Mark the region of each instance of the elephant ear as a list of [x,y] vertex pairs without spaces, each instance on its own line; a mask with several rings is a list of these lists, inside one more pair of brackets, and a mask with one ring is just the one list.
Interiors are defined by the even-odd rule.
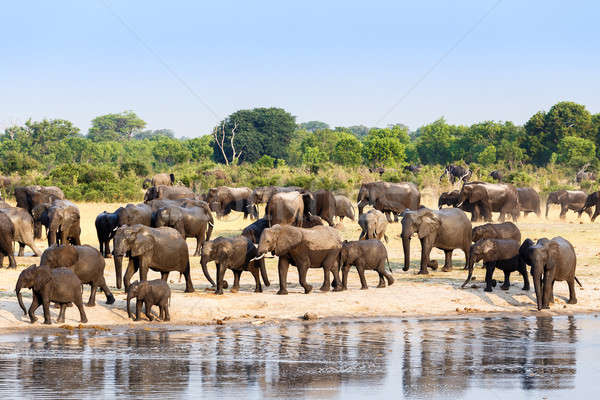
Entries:
[[131,257],[137,257],[149,252],[152,251],[154,245],[154,241],[152,237],[148,234],[142,231],[137,234],[135,238],[135,241],[131,247]]
[[302,240],[302,233],[299,228],[296,228],[287,226],[283,226],[279,228],[276,234],[275,254],[279,255],[282,254],[286,254],[291,248],[299,244]]
[[558,243],[554,241],[550,241],[547,246],[547,254],[546,267],[547,269],[552,268],[559,256],[559,251],[560,251]]
[[477,186],[475,187],[474,187],[471,193],[469,200],[471,203],[475,203],[479,201],[481,201],[487,198],[487,192],[483,186]]
[[422,239],[432,234],[437,231],[437,230],[441,224],[439,217],[433,213],[429,211],[429,212],[425,213],[420,217],[421,221],[418,231],[418,235],[420,239]]
[[34,278],[33,289],[36,293],[37,292],[41,291],[45,285],[49,283],[52,278],[49,268],[39,267],[36,270]]

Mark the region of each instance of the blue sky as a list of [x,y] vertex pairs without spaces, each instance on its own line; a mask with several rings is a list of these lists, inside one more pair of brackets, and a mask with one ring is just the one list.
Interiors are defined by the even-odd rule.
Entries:
[[[0,28],[0,130],[10,124],[47,117],[70,119],[86,133],[91,119],[102,114],[132,109],[148,122],[148,129],[172,128],[178,136],[192,137],[208,133],[219,120],[238,109],[265,106],[283,107],[297,117],[297,121],[322,120],[333,126],[406,124],[413,129],[443,116],[451,123],[468,124],[483,120],[508,120],[523,123],[534,113],[564,99],[585,104],[592,113],[600,112],[600,62],[598,18],[600,3],[592,1],[504,0],[389,114],[385,113],[495,4],[496,0],[458,1],[259,1],[124,1],[110,0],[60,1],[33,0],[3,4]],[[130,32],[112,13],[116,13],[134,33]],[[185,83],[180,82],[160,60]],[[203,102],[216,113],[208,111]]]

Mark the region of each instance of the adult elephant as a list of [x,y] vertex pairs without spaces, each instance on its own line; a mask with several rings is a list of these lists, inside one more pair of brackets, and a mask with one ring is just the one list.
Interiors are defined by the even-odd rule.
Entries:
[[3,264],[4,256],[8,256],[9,260],[9,268],[16,268],[16,262],[14,256],[13,249],[13,245],[15,230],[13,223],[7,215],[3,213],[0,213],[0,268]]
[[280,186],[266,186],[260,187],[254,189],[251,194],[248,200],[249,200],[250,204],[256,205],[264,203],[267,203],[274,194],[284,192],[300,191],[303,190],[299,187],[295,186],[284,187]]
[[151,226],[152,220],[152,208],[146,204],[141,203],[136,205],[132,204],[128,204],[124,207],[121,207],[114,212],[117,214],[117,226],[130,225],[128,226],[139,224],[147,226]]
[[532,267],[531,271],[536,295],[537,306],[538,310],[549,308],[549,304],[553,302],[553,286],[555,281],[567,281],[569,289],[569,297],[568,304],[577,304],[574,281],[581,285],[575,275],[576,265],[576,255],[573,247],[570,242],[561,237],[556,237],[551,240],[545,238],[539,239],[535,245],[532,240],[528,239],[522,244],[519,253],[526,263]]
[[161,186],[159,185],[171,186],[175,184],[175,177],[173,173],[168,174],[166,173],[161,173],[154,175],[151,181],[152,186]]
[[429,256],[433,247],[443,250],[445,254],[445,263],[442,271],[452,271],[452,253],[454,249],[461,249],[465,255],[465,268],[469,266],[469,261],[472,232],[471,223],[464,212],[458,209],[431,210],[426,208],[422,208],[416,211],[407,210],[403,214],[401,235],[404,253],[404,271],[408,271],[410,264],[410,241],[413,234],[417,232],[421,245],[421,261],[419,274],[428,274]]
[[190,189],[184,186],[174,186],[161,185],[157,186],[153,186],[147,189],[144,198],[144,202],[148,202],[155,199],[159,199],[174,200],[186,198],[191,199],[196,199],[197,195]]
[[123,226],[117,229],[114,240],[115,267],[118,287],[122,269],[122,258],[129,253],[130,262],[122,282],[127,290],[132,275],[139,269],[140,281],[146,281],[149,268],[161,273],[161,278],[166,281],[170,271],[176,271],[184,275],[186,282],[185,292],[193,292],[194,290],[191,278],[188,248],[185,240],[175,229],[167,227],[153,228],[138,224],[131,226]]
[[175,228],[184,238],[192,237],[196,239],[197,245],[193,256],[200,256],[200,251],[203,244],[210,239],[214,225],[214,220],[209,209],[205,209],[198,207],[192,207],[186,208],[178,206],[167,206],[159,209],[154,216],[153,227],[163,227],[163,226]]
[[538,193],[533,188],[527,187],[517,188],[517,193],[520,210],[523,211],[525,217],[532,212],[536,214],[539,217],[541,217],[540,197]]
[[390,213],[398,214],[407,209],[414,210],[419,209],[421,196],[415,184],[407,182],[399,183],[391,183],[379,181],[380,182],[365,183],[361,185],[357,198],[359,216],[363,213],[363,209],[367,204],[386,214],[386,218],[391,222]]
[[[33,209],[37,206],[46,203],[50,204],[55,200],[64,200],[65,198],[63,191],[59,188],[55,186],[36,186],[16,187],[14,191],[17,206],[26,210],[33,216]],[[37,239],[41,238],[42,226],[40,222],[35,222],[34,227],[34,237]]]
[[467,201],[472,204],[478,204],[483,214],[491,216],[491,212],[500,212],[499,222],[504,222],[507,214],[512,216],[513,220],[517,221],[520,212],[517,191],[513,185],[501,183],[472,182],[464,184],[461,190],[459,207]]
[[245,187],[235,188],[223,186],[209,189],[208,193],[205,200],[209,205],[212,211],[216,212],[219,217],[228,215],[232,210],[242,212],[244,213],[244,219],[250,215],[253,219],[258,219],[258,212],[256,206],[251,203],[249,199],[252,193],[251,189]]
[[311,215],[318,216],[332,226],[334,225],[334,218],[336,214],[336,201],[334,196],[329,190],[318,190],[311,193],[311,196],[304,196],[304,214],[310,213]]
[[80,237],[81,233],[80,220],[80,213],[78,207],[73,203],[67,200],[55,200],[50,204],[41,204],[33,209],[34,221],[42,224],[47,227],[48,246],[71,243],[77,245],[81,245]]
[[459,208],[462,210],[471,214],[471,221],[476,222],[482,219],[487,220],[491,220],[491,215],[483,214],[481,207],[477,204],[473,204],[468,201],[466,201],[460,204],[460,190],[454,190],[450,192],[444,192],[439,196],[438,203],[438,208],[442,209],[444,205],[447,205],[455,208]]
[[111,258],[110,245],[110,241],[114,238],[115,230],[119,227],[117,211],[111,213],[104,211],[96,217],[95,226],[99,243],[99,250],[104,258]]
[[355,217],[354,208],[349,198],[345,196],[341,195],[335,195],[335,202],[336,208],[335,215],[340,218],[341,222],[346,217],[354,221]]
[[[546,208],[545,217],[548,218],[549,207],[553,204],[559,204],[561,208],[560,214],[560,218],[564,219],[568,210],[572,210],[578,212],[578,215],[581,216],[581,211],[585,204],[587,199],[586,193],[582,191],[564,190],[559,190],[549,193],[549,195],[546,204]],[[591,208],[584,210],[591,217],[592,213]]]
[[500,182],[501,183],[503,179],[503,175],[502,171],[498,170],[495,170],[490,173],[490,177],[498,182]]
[[591,217],[591,221],[594,222],[597,216],[600,215],[600,192],[597,191],[587,196],[586,200],[583,207],[578,211],[579,218],[584,211],[590,214],[592,208],[595,207],[595,211]]
[[289,225],[302,226],[304,215],[304,209],[305,205],[304,198],[310,194],[303,194],[294,190],[293,192],[283,192],[273,195],[267,204],[265,210],[265,219],[269,222],[269,226],[278,225]]
[[462,180],[465,184],[469,180],[472,175],[472,171],[468,167],[464,167],[456,165],[450,164],[445,167],[444,171],[440,177],[440,183],[444,176],[448,176],[448,178],[453,185],[457,180]]
[[300,285],[304,288],[305,294],[310,293],[313,287],[306,282],[308,268],[324,268],[324,281],[320,289],[322,291],[330,291],[330,272],[334,277],[334,286],[336,291],[342,290],[342,285],[338,271],[338,258],[342,245],[342,240],[338,231],[334,228],[323,226],[307,229],[286,225],[276,225],[264,230],[261,236],[257,252],[261,256],[265,256],[267,252],[271,252],[279,257],[278,264],[278,269],[280,288],[277,294],[282,295],[288,294],[287,287],[287,273],[290,264],[295,265],[298,270]]
[[14,227],[14,241],[19,243],[19,247],[18,256],[23,257],[25,245],[29,246],[31,248],[35,255],[39,257],[42,253],[35,244],[34,237],[34,224],[32,216],[24,209],[17,207],[12,207],[10,208],[0,209],[0,211],[10,219]]

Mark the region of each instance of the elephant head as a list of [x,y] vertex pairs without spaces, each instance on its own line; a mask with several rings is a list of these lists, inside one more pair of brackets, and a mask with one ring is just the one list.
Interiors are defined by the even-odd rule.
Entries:
[[406,210],[402,213],[402,231],[401,236],[403,244],[404,256],[404,265],[403,270],[406,271],[409,269],[410,261],[410,239],[416,232],[420,240],[435,240],[438,230],[441,225],[440,218],[430,210],[426,208],[422,208],[416,211]]
[[487,203],[488,199],[487,191],[485,189],[482,185],[474,184],[464,184],[460,192],[459,202],[456,207],[462,207],[463,203],[468,202],[474,204],[478,202],[482,202]]
[[117,278],[117,284],[120,285],[122,274],[122,261],[124,256],[129,252],[129,258],[139,257],[151,252],[154,247],[154,237],[147,231],[145,226],[137,224],[139,225],[128,226],[124,225],[117,229],[114,238],[114,255],[115,271]]
[[[216,286],[215,282],[211,277],[208,271],[207,264],[212,261],[216,261],[218,254],[218,243],[216,244],[219,240],[218,238],[214,240],[208,240],[204,242],[201,251],[201,259],[200,261],[203,273],[205,277],[214,288]],[[223,287],[227,289],[227,282],[223,280]]]
[[70,232],[71,232],[79,226],[80,218],[79,212],[75,207],[71,206],[54,205],[49,208],[48,213],[49,224],[48,239],[50,244],[54,244],[57,243],[57,239],[56,234],[60,231],[62,235],[61,239],[63,244],[67,243],[67,238]]
[[370,190],[368,185],[366,184],[362,184],[359,190],[359,192],[357,196],[357,201],[359,212],[360,216],[363,212],[365,201],[368,205],[370,202]]
[[34,238],[41,239],[42,225],[49,226],[48,210],[50,207],[50,203],[42,203],[32,208],[31,212],[34,223]]
[[164,207],[159,209],[156,213],[154,222],[156,227],[166,226],[175,228],[181,235],[183,237],[185,237],[185,232],[184,221],[183,213],[179,207]]
[[532,240],[526,239],[521,246],[519,252],[525,263],[531,266],[531,274],[533,279],[537,303],[537,309],[540,310],[543,308],[543,304],[548,304],[551,299],[544,299],[544,286],[554,284],[551,282],[545,282],[544,276],[547,271],[555,268],[554,263],[559,254],[559,247],[557,243],[546,238],[541,238],[534,245]]
[[20,273],[15,289],[19,305],[23,311],[25,315],[27,315],[27,311],[22,299],[21,289],[33,289],[35,293],[41,291],[46,284],[52,279],[49,268],[39,267],[35,265],[31,265]]
[[130,303],[132,298],[144,299],[146,295],[148,289],[148,285],[147,281],[141,282],[137,281],[131,283],[127,290],[127,308],[128,318],[133,318],[130,308]]
[[488,239],[482,239],[471,245],[469,255],[468,272],[468,276],[464,282],[461,287],[464,288],[471,280],[473,272],[474,264],[482,260],[495,260],[499,258],[499,253],[495,241]]
[[161,192],[160,187],[152,186],[147,189],[144,198],[144,202],[146,203],[152,200],[159,198],[161,198],[160,194]]
[[261,235],[258,248],[258,252],[259,256],[264,256],[267,252],[271,252],[276,255],[279,256],[287,254],[291,249],[299,244],[302,240],[302,234],[300,229],[284,225],[274,225],[273,227],[265,229]]
[[559,191],[551,192],[549,195],[546,204],[546,208],[545,217],[548,218],[549,206],[552,204],[561,204],[565,201],[566,201],[568,194],[566,190],[557,190]]

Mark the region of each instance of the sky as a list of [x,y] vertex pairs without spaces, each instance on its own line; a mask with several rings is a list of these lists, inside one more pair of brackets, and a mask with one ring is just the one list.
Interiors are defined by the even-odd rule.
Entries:
[[538,110],[548,110],[555,102],[567,100],[583,104],[593,113],[600,113],[600,25],[600,2],[571,0],[359,1],[194,1],[112,0],[62,1],[33,0],[4,2],[0,16],[0,129],[32,119],[57,118],[72,120],[85,134],[94,116],[132,110],[148,123],[147,129],[172,128],[177,136],[195,137],[211,132],[213,126],[235,110],[259,107],[282,107],[296,117],[297,122],[320,120],[333,126],[406,124],[414,130],[443,116],[449,123],[466,124],[487,120],[512,121],[521,125]]

